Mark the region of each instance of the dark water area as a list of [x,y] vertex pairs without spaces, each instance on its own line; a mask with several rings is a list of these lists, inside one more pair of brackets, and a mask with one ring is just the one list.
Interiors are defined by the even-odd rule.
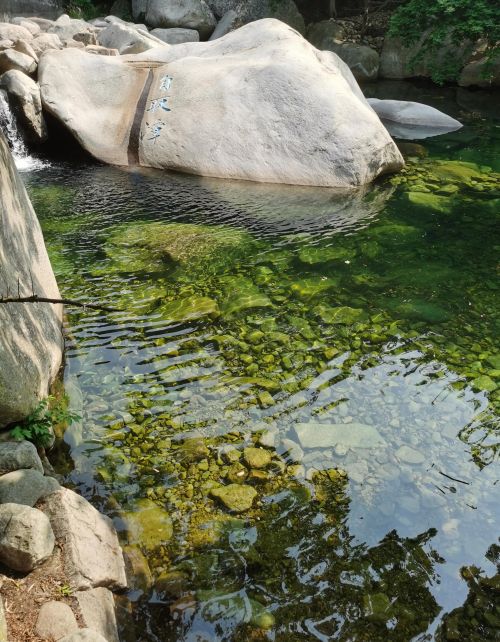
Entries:
[[65,384],[71,407],[83,417],[67,429],[52,457],[68,483],[114,519],[135,573],[129,595],[132,607],[123,627],[124,640],[156,641],[333,640],[350,641],[499,640],[500,485],[498,460],[499,444],[500,357],[498,317],[500,122],[494,120],[494,95],[382,82],[368,91],[369,95],[425,101],[462,120],[466,127],[452,134],[405,145],[405,172],[354,192],[213,180],[154,171],[83,165],[52,165],[23,175],[41,223],[63,297],[112,306],[116,312],[68,308]]

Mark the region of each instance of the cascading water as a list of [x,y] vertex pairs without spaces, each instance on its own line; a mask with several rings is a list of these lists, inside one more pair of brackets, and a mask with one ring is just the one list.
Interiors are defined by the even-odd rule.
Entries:
[[38,169],[48,164],[30,155],[17,125],[16,119],[10,107],[6,92],[0,89],[0,128],[6,136],[14,158],[16,166],[19,170],[31,170]]

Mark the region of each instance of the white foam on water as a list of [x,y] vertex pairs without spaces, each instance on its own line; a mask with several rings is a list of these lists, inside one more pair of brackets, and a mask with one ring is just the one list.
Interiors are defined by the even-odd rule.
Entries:
[[49,166],[51,164],[30,154],[19,131],[15,117],[11,110],[5,91],[0,90],[0,126],[6,135],[17,169],[22,172],[29,171],[35,171]]

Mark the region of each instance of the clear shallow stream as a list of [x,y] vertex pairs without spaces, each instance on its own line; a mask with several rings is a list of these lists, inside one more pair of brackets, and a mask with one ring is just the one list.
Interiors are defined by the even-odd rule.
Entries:
[[[90,165],[55,165],[23,174],[40,220],[63,296],[85,302],[99,302],[121,310],[109,313],[68,308],[65,383],[70,404],[83,418],[67,430],[52,458],[68,482],[114,519],[135,572],[128,615],[124,612],[124,639],[143,641],[336,640],[362,642],[426,640],[500,640],[499,555],[500,510],[498,305],[500,124],[481,113],[495,98],[455,104],[447,91],[398,86],[399,97],[430,102],[467,122],[463,131],[405,147],[409,165],[404,173],[355,193],[210,180],[146,170],[136,171]],[[230,484],[230,497],[217,489]]]

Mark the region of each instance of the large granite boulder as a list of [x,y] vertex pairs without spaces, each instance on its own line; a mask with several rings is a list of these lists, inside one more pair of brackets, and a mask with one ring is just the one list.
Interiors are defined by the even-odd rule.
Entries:
[[[30,413],[42,398],[46,396],[61,364],[63,347],[62,324],[62,306],[49,303],[0,303],[0,426],[22,419]],[[39,296],[58,299],[60,295],[45,247],[40,226],[29,200],[24,186],[17,172],[5,138],[0,131],[0,213],[2,221],[0,228],[0,296],[30,296],[34,293]]]
[[207,176],[268,182],[336,187],[350,187],[368,183],[380,174],[400,169],[404,163],[396,146],[363,96],[348,67],[334,53],[318,51],[285,24],[271,19],[251,23],[219,39],[204,43],[188,43],[154,49],[138,55],[118,59],[93,56],[74,50],[48,52],[41,58],[39,74],[43,102],[46,108],[68,128],[89,152],[102,161],[120,165],[137,164]]
[[216,24],[216,20],[205,0],[149,0],[147,7],[146,18],[146,23],[149,27],[156,28],[168,28],[177,27],[193,29],[197,30],[202,37],[208,37],[214,31]]
[[0,89],[4,89],[7,93],[9,97],[9,102],[23,130],[24,138],[34,143],[41,143],[47,139],[47,130],[42,111],[42,106],[39,86],[35,81],[25,74],[18,70],[10,70],[0,76]]
[[305,22],[294,1],[289,0],[207,0],[210,7],[218,19],[221,19],[227,12],[231,10],[235,11],[238,16],[240,25],[266,18],[274,18],[286,23],[301,33],[305,33]]
[[69,489],[62,488],[46,497],[43,509],[49,518],[56,536],[62,543],[66,576],[75,590],[85,590],[102,586],[112,589],[123,590],[127,585],[123,556],[112,521],[100,513],[86,500]]

